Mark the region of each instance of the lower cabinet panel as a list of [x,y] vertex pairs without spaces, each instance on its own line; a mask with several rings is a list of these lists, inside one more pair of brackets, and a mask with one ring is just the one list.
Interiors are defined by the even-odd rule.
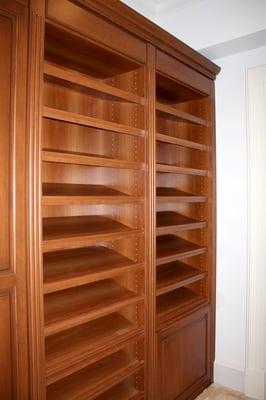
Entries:
[[0,324],[1,328],[0,333],[0,387],[0,399],[4,399],[6,400],[11,399],[12,389],[11,391],[12,381],[11,376],[12,372],[11,361],[11,332],[10,328],[11,324],[10,317],[10,296],[8,291],[0,292]]
[[210,379],[210,360],[209,337],[210,333],[209,312],[209,306],[204,308],[162,329],[158,334],[158,360],[159,386],[158,391],[160,400],[192,400],[193,394],[197,394],[198,390],[206,385]]

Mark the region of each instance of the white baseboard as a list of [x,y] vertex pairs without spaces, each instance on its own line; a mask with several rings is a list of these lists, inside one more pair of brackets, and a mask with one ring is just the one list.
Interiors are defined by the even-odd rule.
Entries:
[[216,363],[214,365],[214,382],[228,388],[244,393],[245,389],[245,374],[244,370],[235,369],[227,366]]
[[263,370],[248,368],[247,370],[246,368],[245,385],[245,394],[250,397],[257,400],[263,400],[266,398],[265,387],[265,373]]

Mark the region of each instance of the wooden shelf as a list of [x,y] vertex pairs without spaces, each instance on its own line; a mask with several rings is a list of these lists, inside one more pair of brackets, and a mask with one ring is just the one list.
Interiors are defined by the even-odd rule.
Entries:
[[179,138],[174,137],[169,135],[157,133],[156,136],[156,140],[159,142],[167,143],[183,147],[200,150],[203,151],[209,151],[211,150],[210,146],[209,146],[195,142],[186,140]]
[[44,292],[45,294],[85,284],[101,280],[143,267],[144,263],[137,263],[114,251],[104,246],[94,246],[90,248],[69,250],[44,254],[43,261],[43,266],[44,270],[43,274],[44,284]]
[[144,393],[139,391],[134,387],[127,382],[122,382],[122,383],[116,386],[103,394],[95,399],[96,400],[142,400],[144,397]]
[[43,218],[43,251],[45,252],[77,248],[98,243],[102,241],[114,240],[115,239],[129,237],[133,235],[143,233],[143,229],[134,229],[114,220],[104,216],[82,216],[78,217],[69,217],[47,218]]
[[182,312],[190,308],[206,303],[207,301],[205,298],[197,294],[191,290],[184,287],[178,289],[167,293],[157,297],[156,308],[157,313],[158,323],[165,318],[174,314],[176,316],[182,308]]
[[161,99],[161,102],[164,103],[166,102],[175,104],[178,103],[182,103],[201,99],[207,96],[204,94],[181,83],[181,82],[177,81],[159,73],[156,73],[156,95],[158,99]]
[[139,361],[122,350],[121,350],[85,368],[78,372],[55,383],[47,387],[47,400],[71,400],[75,399],[84,400],[89,400],[103,393],[110,388],[121,382],[136,371],[142,367],[143,363]]
[[160,115],[166,116],[171,119],[174,119],[181,122],[187,122],[207,127],[208,125],[208,121],[188,113],[181,110],[175,109],[174,107],[158,102],[157,102],[156,106],[157,114]]
[[57,65],[45,61],[44,66],[44,73],[47,77],[52,78],[52,82],[59,83],[63,82],[64,86],[67,86],[74,89],[78,88],[87,89],[90,91],[103,94],[106,97],[110,99],[120,99],[132,103],[144,105],[146,100],[142,97],[125,91],[109,85],[98,79],[94,79],[82,73]]
[[167,235],[163,236],[159,236],[157,239],[157,260],[156,264],[159,265],[178,260],[202,254],[207,251],[207,247],[202,247],[173,235]]
[[44,303],[45,313],[45,335],[47,336],[55,334],[109,314],[115,312],[123,307],[130,305],[143,300],[143,295],[139,295],[131,291],[111,280],[105,280],[77,287],[46,295]]
[[112,168],[131,169],[135,170],[144,169],[144,164],[139,162],[120,160],[94,154],[92,155],[84,153],[71,152],[67,151],[59,151],[48,149],[43,149],[42,154],[42,161],[47,162],[70,164],[89,166],[98,166],[107,168]]
[[[80,34],[80,25],[76,31],[70,26],[64,25],[57,20],[47,16],[45,23],[45,56],[51,61],[62,64],[74,69],[90,75],[98,79],[105,79],[134,70],[140,67],[142,58],[137,57],[138,61],[135,60],[135,52],[130,48],[129,54],[118,51],[112,51],[114,38],[111,34],[110,38],[112,45],[105,46],[106,41],[101,39],[96,41],[87,35]],[[97,23],[93,23],[89,28],[91,34],[94,29],[98,29],[101,36],[103,31]],[[118,42],[122,39],[118,37]]]
[[197,169],[191,168],[181,167],[174,165],[167,164],[163,164],[159,163],[161,164],[156,164],[156,171],[159,172],[166,173],[170,173],[186,175],[204,176],[208,176],[208,171],[206,170]]
[[92,127],[109,131],[119,133],[142,137],[145,135],[145,130],[134,127],[129,126],[107,121],[100,119],[62,110],[49,107],[43,107],[43,117],[60,121],[67,122],[79,125],[85,126]]
[[157,195],[156,196],[157,202],[163,203],[176,202],[192,203],[197,202],[207,202],[207,197],[205,196],[197,195],[181,191],[175,188],[165,187],[157,187],[156,191]]
[[171,291],[190,284],[199,280],[203,279],[207,276],[207,272],[202,272],[184,263],[175,261],[175,262],[170,263],[162,266],[157,269],[157,288],[156,292],[157,296],[167,293]]
[[42,205],[47,206],[81,204],[118,204],[129,203],[142,202],[144,198],[129,195],[106,186],[100,185],[72,184],[50,183],[43,183],[42,188]]
[[198,221],[193,219],[171,211],[164,211],[162,212],[157,212],[156,223],[157,227],[156,230],[157,235],[162,235],[174,233],[180,231],[207,228],[207,222],[203,221]]
[[46,338],[45,344],[46,354],[46,380],[48,385],[73,373],[79,368],[80,363],[91,363],[91,359],[95,361],[105,352],[112,350],[117,345],[130,340],[142,334],[143,329],[135,325],[118,313],[114,313],[109,315],[82,325],[78,327],[67,330]]

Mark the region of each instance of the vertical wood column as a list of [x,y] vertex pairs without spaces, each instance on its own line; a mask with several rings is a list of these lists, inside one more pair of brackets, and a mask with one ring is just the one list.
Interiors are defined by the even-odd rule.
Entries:
[[147,222],[148,230],[147,237],[149,238],[147,251],[148,259],[147,264],[148,268],[146,281],[148,286],[147,316],[148,322],[148,338],[147,342],[148,360],[148,369],[147,374],[148,380],[147,391],[149,400],[156,400],[156,395],[155,391],[156,387],[156,361],[157,357],[156,340],[156,263],[156,203],[156,131],[156,86],[155,63],[156,51],[154,46],[147,44],[147,65],[146,96],[148,100],[146,122],[147,120],[148,144],[148,152],[147,156],[148,172],[147,176],[148,180],[148,196],[145,197],[149,200],[147,213],[148,223]]
[[210,348],[210,357],[209,364],[210,362],[211,379],[213,382],[213,365],[215,358],[215,328],[216,306],[216,143],[215,120],[215,87],[214,82],[211,82],[211,92],[208,101],[208,118],[211,122],[208,130],[209,142],[212,149],[209,159],[209,168],[210,174],[208,178],[208,218],[209,222],[208,237],[209,248],[208,249],[208,262],[209,270],[208,268],[209,280],[209,291],[208,295],[210,300],[211,310],[211,323],[210,330],[211,328],[210,341],[211,339]]
[[43,317],[42,252],[41,245],[42,241],[41,222],[41,206],[40,202],[41,186],[41,119],[42,96],[43,64],[44,26],[45,2],[41,0],[32,0],[30,4],[29,49],[28,94],[28,140],[27,147],[28,161],[27,182],[28,204],[28,243],[29,265],[29,277],[28,281],[29,293],[29,319],[30,361],[30,395],[32,400],[38,400],[45,399],[45,370],[44,347],[44,326]]
[[19,399],[28,400],[27,316],[26,289],[26,231],[25,227],[26,219],[25,154],[26,122],[26,82],[27,60],[27,7],[16,1],[2,0],[0,4],[0,81],[0,121],[1,125],[0,136],[0,250],[0,387],[0,398],[4,400]]

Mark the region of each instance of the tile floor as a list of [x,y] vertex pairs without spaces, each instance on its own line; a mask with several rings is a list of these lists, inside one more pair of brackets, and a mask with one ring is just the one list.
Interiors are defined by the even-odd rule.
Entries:
[[214,384],[203,392],[200,396],[198,396],[196,400],[252,400],[240,393],[227,389],[218,385]]

